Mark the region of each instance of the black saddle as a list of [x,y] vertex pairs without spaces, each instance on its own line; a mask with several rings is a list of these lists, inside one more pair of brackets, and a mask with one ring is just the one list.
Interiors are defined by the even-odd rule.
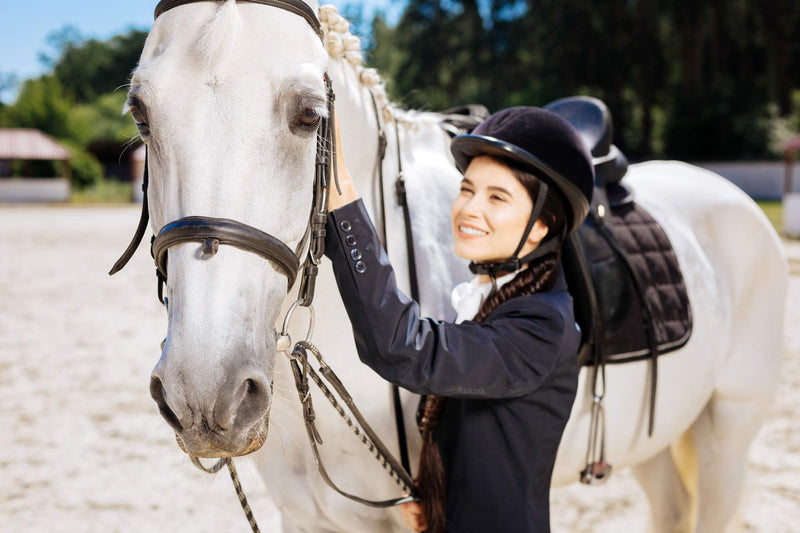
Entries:
[[651,359],[650,421],[649,431],[652,435],[657,375],[657,356],[681,348],[691,336],[692,315],[684,280],[675,254],[666,234],[654,218],[641,206],[636,203],[622,179],[627,172],[628,161],[613,143],[613,127],[610,112],[602,101],[588,97],[572,97],[562,99],[545,106],[570,122],[580,133],[592,153],[596,173],[595,188],[591,209],[584,224],[566,239],[563,248],[563,265],[570,292],[573,297],[576,319],[582,332],[579,360],[582,365],[600,366],[611,363],[621,363],[646,359]]
[[628,160],[613,143],[613,125],[610,112],[602,101],[589,97],[568,97],[544,106],[566,119],[579,131],[594,159],[596,173],[595,192],[590,213],[581,228],[567,239],[564,248],[564,269],[575,302],[576,318],[582,330],[581,362],[585,365],[604,363],[619,363],[651,357],[677,349],[685,344],[691,332],[691,312],[682,275],[669,239],[654,218],[637,204],[622,181],[628,167]]

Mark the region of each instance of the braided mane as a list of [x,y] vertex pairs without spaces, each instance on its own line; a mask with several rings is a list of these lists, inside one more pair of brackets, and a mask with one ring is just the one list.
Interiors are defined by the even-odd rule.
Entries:
[[323,30],[325,48],[330,57],[343,59],[351,65],[355,72],[357,78],[374,96],[385,122],[392,122],[395,118],[396,110],[389,100],[385,88],[385,82],[374,68],[368,68],[363,65],[363,58],[360,39],[349,31],[349,22],[340,15],[336,7],[332,5],[326,5],[319,8],[319,17]]

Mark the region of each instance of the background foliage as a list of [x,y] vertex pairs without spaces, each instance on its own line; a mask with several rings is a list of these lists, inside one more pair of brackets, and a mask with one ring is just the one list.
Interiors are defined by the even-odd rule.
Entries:
[[[633,159],[659,157],[695,160],[779,157],[782,142],[800,131],[800,2],[793,0],[443,0],[409,0],[397,24],[389,25],[381,13],[366,21],[358,4],[343,9],[367,44],[369,62],[382,71],[394,99],[407,106],[435,110],[467,103],[481,103],[494,110],[513,105],[542,105],[567,95],[588,94],[605,100],[614,115],[617,144]],[[107,175],[117,173],[126,145],[138,140],[131,119],[121,115],[129,76],[138,60],[147,32],[136,28],[106,40],[87,39],[69,25],[47,38],[51,53],[41,57],[49,71],[37,78],[20,81],[11,73],[0,73],[0,89],[18,85],[18,96],[12,104],[0,104],[0,127],[36,127],[63,141],[73,149],[72,172],[76,187],[95,186]]]
[[586,94],[601,98],[609,105],[615,120],[617,143],[633,158],[666,157],[690,160],[773,157],[781,139],[772,139],[773,132],[792,133],[777,126],[788,120],[797,131],[797,99],[793,92],[800,88],[800,3],[795,0],[519,0],[410,0],[397,26],[391,27],[379,16],[372,23],[375,44],[369,49],[371,61],[386,74],[393,96],[414,107],[441,109],[462,103],[482,103],[495,110],[512,105],[542,105],[567,95]]
[[[20,84],[16,100],[11,105],[0,105],[0,127],[15,127],[40,129],[64,143],[72,151],[71,170],[73,184],[76,188],[97,187],[106,176],[119,168],[118,162],[129,145],[137,139],[136,128],[130,118],[122,115],[130,75],[137,62],[147,35],[147,31],[133,29],[104,41],[84,38],[73,27],[67,26],[49,35],[48,43],[55,53],[41,56],[42,63],[49,66],[48,72],[39,77],[25,80]],[[1,74],[0,86],[14,85],[17,79],[11,74]],[[39,175],[48,175],[47,169],[37,169]]]

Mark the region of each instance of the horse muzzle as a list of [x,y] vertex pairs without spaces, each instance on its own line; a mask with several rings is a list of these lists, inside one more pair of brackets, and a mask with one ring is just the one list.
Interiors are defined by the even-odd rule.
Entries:
[[272,396],[272,384],[261,371],[224,372],[225,379],[220,386],[207,388],[212,392],[206,395],[191,395],[183,392],[189,390],[198,391],[197,385],[190,389],[181,385],[179,378],[168,382],[161,364],[158,364],[151,375],[150,392],[162,416],[175,432],[177,442],[183,451],[194,457],[232,457],[244,455],[257,451],[266,440]]

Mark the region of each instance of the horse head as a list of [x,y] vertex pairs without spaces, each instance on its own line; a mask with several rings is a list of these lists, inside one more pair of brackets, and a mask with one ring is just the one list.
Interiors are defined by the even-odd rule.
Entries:
[[[285,249],[298,254],[304,249],[312,204],[318,126],[327,117],[325,72],[328,56],[322,45],[315,15],[316,7],[290,1],[278,6],[267,2],[163,0],[157,8],[155,22],[131,81],[128,105],[148,148],[149,186],[147,196],[154,233],[176,221],[192,221],[199,217],[270,235]],[[165,419],[174,428],[180,446],[193,457],[239,456],[259,449],[267,436],[277,339],[273,327],[288,292],[286,265],[236,244],[229,246],[216,233],[208,239],[157,238],[166,285],[165,298],[170,324],[161,356],[151,375],[151,393]]]

